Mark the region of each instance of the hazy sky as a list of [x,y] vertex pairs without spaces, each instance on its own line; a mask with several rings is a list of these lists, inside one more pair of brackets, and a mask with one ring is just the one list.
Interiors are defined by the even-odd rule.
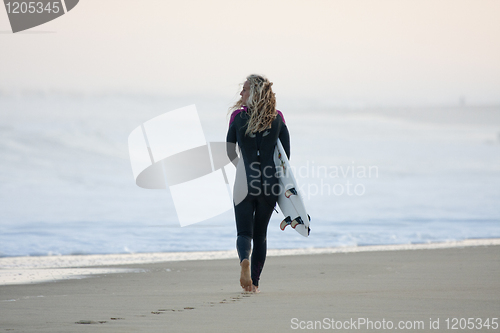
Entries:
[[279,97],[314,100],[327,104],[405,105],[458,104],[461,95],[471,104],[500,104],[500,1],[472,0],[345,0],[260,1],[226,0],[175,1],[159,0],[82,0],[67,15],[23,33],[12,34],[5,9],[0,10],[0,90],[32,89],[94,92],[109,91],[178,95],[201,94],[234,97],[242,80],[250,73],[266,74],[273,82]]

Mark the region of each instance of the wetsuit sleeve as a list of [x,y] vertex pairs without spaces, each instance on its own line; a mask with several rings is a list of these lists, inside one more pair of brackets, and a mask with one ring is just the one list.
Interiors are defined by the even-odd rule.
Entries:
[[288,159],[290,159],[290,142],[289,133],[286,125],[283,123],[280,131],[279,138],[282,144]]
[[235,125],[231,124],[229,127],[226,139],[226,149],[227,155],[230,161],[236,166],[238,161],[238,156],[236,150],[236,144],[237,140],[236,133]]

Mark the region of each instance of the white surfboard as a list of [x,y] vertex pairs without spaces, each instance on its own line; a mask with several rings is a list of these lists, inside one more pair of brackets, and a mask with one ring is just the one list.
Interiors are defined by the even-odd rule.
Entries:
[[278,205],[284,216],[284,220],[281,222],[280,227],[283,230],[289,225],[302,235],[308,237],[310,230],[310,218],[306,211],[303,200],[300,193],[299,188],[294,176],[284,149],[279,139],[278,139],[274,154],[274,161],[276,166],[277,176],[281,185],[283,190],[278,199]]

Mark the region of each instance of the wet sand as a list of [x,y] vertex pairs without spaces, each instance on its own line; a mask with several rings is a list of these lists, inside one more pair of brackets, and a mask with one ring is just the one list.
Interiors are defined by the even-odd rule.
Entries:
[[74,279],[34,284],[0,286],[0,332],[211,332],[279,332],[320,330],[329,330],[337,324],[337,331],[387,331],[392,322],[394,328],[401,324],[418,332],[435,331],[439,320],[439,330],[446,331],[448,322],[450,330],[455,318],[475,318],[476,329],[480,319],[500,318],[500,246],[478,246],[474,247],[284,256],[269,257],[261,279],[261,294],[243,294],[239,285],[239,265],[236,259],[182,261],[114,266],[108,268],[132,269],[132,272],[96,275],[83,279]]

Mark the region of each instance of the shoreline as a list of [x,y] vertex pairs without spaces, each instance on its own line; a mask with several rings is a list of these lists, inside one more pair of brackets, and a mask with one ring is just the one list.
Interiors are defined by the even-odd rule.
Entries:
[[[94,275],[121,273],[134,273],[142,270],[120,268],[115,266],[152,264],[176,262],[233,259],[237,258],[236,250],[228,251],[182,252],[152,253],[118,254],[90,255],[70,255],[29,257],[6,257],[0,258],[0,285],[29,284],[48,282],[53,282],[70,279],[80,279]],[[326,248],[278,249],[268,249],[267,257],[295,256],[347,253],[376,252],[444,249],[455,248],[489,246],[500,246],[500,237],[491,239],[470,239],[458,241],[416,244],[382,245],[350,246]]]
[[449,331],[456,320],[459,326],[461,318],[473,318],[474,329],[468,331],[490,331],[485,325],[482,330],[478,325],[488,323],[493,332],[492,322],[498,323],[500,308],[500,246],[471,246],[470,242],[461,246],[441,245],[422,251],[367,251],[289,256],[269,256],[260,281],[261,294],[243,294],[239,282],[239,265],[235,259],[175,261],[113,267],[135,271],[135,273],[113,274],[101,274],[82,280],[69,279],[55,283],[40,283],[0,286],[0,321],[5,331],[74,333],[86,330],[109,332],[249,332],[285,332],[336,329],[342,331],[385,332],[389,330],[378,329],[382,323],[391,323],[391,327],[422,332]]

